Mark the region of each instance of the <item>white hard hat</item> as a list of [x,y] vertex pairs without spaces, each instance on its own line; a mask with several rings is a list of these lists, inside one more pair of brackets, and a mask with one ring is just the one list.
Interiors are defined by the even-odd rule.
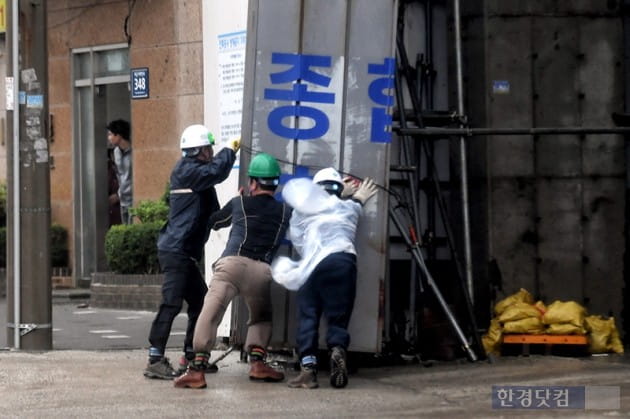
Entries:
[[214,137],[210,131],[204,126],[199,124],[195,124],[187,127],[183,132],[180,141],[180,149],[184,149],[215,145],[214,144],[215,142]]
[[331,167],[320,170],[317,172],[313,178],[313,183],[320,185],[328,192],[335,195],[340,196],[343,189],[343,181],[338,171]]
[[313,178],[313,183],[318,183],[326,181],[330,181],[339,183],[343,185],[343,181],[338,171],[331,167],[322,169],[315,174]]

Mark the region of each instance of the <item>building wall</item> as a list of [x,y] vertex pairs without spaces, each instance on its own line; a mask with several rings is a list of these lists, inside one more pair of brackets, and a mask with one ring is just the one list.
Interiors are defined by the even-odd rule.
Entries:
[[[201,0],[181,1],[174,0],[104,1],[57,1],[48,3],[49,93],[49,107],[54,119],[55,135],[50,150],[55,165],[51,170],[51,198],[52,220],[69,228],[69,237],[73,237],[72,188],[72,139],[73,113],[72,109],[71,50],[77,48],[129,42],[129,67],[148,67],[150,74],[150,95],[149,99],[133,100],[131,104],[131,118],[134,174],[133,183],[135,204],[142,200],[158,199],[164,192],[172,166],[179,157],[179,136],[185,126],[203,121],[202,37],[201,24]],[[125,20],[128,16],[127,31],[128,39],[125,33]]]
[[[486,225],[488,257],[496,259],[503,277],[503,296],[524,287],[548,304],[556,300],[574,300],[585,305],[591,314],[615,315],[619,322],[623,308],[624,262],[625,159],[623,137],[615,135],[545,135],[541,136],[489,136],[477,151],[487,155],[487,166],[477,168],[477,176],[485,170],[488,194],[484,207],[471,214],[473,221],[489,217]],[[470,65],[467,69],[467,93],[477,92],[467,98],[472,126],[480,127],[523,128],[536,127],[609,127],[614,125],[610,113],[623,111],[623,34],[618,2],[564,2],[550,1],[524,2],[503,0],[482,2],[476,10],[468,10],[465,18],[464,49],[471,45],[467,61],[481,60],[484,65]],[[493,91],[494,81],[508,81],[509,91]],[[482,56],[469,55],[474,51],[486,50]]]

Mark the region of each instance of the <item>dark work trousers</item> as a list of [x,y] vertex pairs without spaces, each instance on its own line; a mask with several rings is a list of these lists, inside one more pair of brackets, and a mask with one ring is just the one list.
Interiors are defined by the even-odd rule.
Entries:
[[188,321],[184,345],[184,352],[192,352],[193,335],[196,323],[202,308],[205,295],[207,291],[207,286],[200,272],[196,262],[191,257],[169,252],[158,252],[158,257],[161,270],[164,274],[164,281],[162,287],[162,301],[150,331],[149,340],[151,346],[160,349],[163,355],[170,334],[172,323],[181,310],[184,299],[188,305]]
[[327,329],[326,342],[329,349],[337,345],[347,350],[350,340],[350,336],[347,329],[351,316],[355,300],[357,271],[356,266],[356,256],[350,253],[338,252],[330,255],[323,259],[315,268],[306,282],[297,292],[298,320],[297,343],[300,357],[317,354],[318,346],[318,333],[320,318],[323,313],[327,322]]

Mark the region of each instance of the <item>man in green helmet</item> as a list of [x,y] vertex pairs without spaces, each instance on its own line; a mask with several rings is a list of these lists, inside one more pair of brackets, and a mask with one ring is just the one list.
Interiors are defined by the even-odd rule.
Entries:
[[228,305],[237,294],[243,296],[250,313],[245,349],[249,352],[250,364],[249,379],[265,381],[280,381],[284,379],[284,374],[265,364],[266,351],[272,332],[271,317],[272,313],[270,287],[272,280],[270,264],[285,234],[291,214],[291,207],[276,200],[273,195],[279,183],[280,168],[275,158],[267,153],[260,153],[253,158],[248,169],[249,181],[249,196],[236,196],[220,210],[212,215],[208,227],[215,230],[232,225],[226,248],[219,259],[213,265],[213,276],[194,332],[193,345],[195,356],[185,373],[175,380],[174,386],[181,388],[206,388],[204,370],[208,368],[210,353],[215,344],[217,329]]

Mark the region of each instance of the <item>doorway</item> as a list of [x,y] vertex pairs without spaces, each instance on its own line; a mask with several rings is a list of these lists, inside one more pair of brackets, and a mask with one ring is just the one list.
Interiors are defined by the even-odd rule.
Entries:
[[72,51],[73,69],[74,126],[73,133],[73,197],[74,252],[73,273],[77,286],[89,286],[92,273],[108,271],[105,255],[105,236],[109,227],[108,183],[107,158],[107,123],[115,119],[122,119],[130,121],[130,110],[128,48],[126,44],[76,49]]

